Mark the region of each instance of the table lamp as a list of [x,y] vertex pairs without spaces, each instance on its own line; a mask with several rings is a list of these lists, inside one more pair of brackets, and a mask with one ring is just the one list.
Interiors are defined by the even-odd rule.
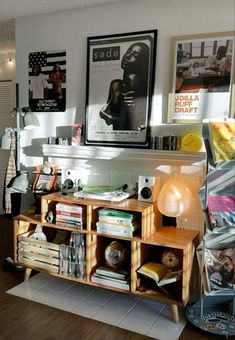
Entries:
[[189,186],[183,179],[179,177],[177,173],[174,173],[170,179],[166,181],[166,182],[160,190],[157,202],[157,206],[159,211],[164,215],[171,217],[180,217],[188,213],[192,207],[193,201],[193,195],[191,190]]

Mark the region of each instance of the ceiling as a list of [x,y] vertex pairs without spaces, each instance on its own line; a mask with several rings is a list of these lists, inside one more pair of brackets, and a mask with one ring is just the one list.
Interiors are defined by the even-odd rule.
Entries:
[[70,10],[94,6],[100,5],[108,3],[113,3],[127,0],[0,0],[0,54],[6,54],[15,50],[15,18],[56,12],[61,11]]

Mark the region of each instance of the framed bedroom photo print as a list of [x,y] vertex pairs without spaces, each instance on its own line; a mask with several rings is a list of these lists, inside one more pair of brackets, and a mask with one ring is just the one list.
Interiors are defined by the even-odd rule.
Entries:
[[172,37],[173,60],[172,62],[173,68],[170,89],[169,122],[185,122],[196,123],[201,122],[205,119],[209,119],[213,118],[224,119],[231,116],[232,89],[232,85],[234,81],[234,32],[224,32],[220,33],[206,34],[180,37]]
[[131,147],[149,147],[150,129],[149,124],[151,112],[151,102],[153,90],[156,52],[157,34],[157,30],[131,33],[91,37],[88,37],[87,44],[87,76],[86,99],[86,123],[85,140],[86,144],[108,146]]

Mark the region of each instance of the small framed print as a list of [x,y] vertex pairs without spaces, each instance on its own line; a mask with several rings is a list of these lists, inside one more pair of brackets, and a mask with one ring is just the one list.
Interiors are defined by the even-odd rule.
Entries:
[[157,34],[157,30],[149,31],[93,37],[88,37],[87,46],[87,81],[86,104],[86,118],[85,143],[89,144],[107,146],[132,147],[149,147],[150,130],[149,125],[151,110],[151,102],[153,90],[156,52]]
[[171,80],[169,113],[169,117],[168,121],[172,123],[177,122],[185,122],[196,123],[201,122],[205,119],[209,119],[213,118],[224,119],[232,116],[232,90],[232,85],[234,81],[234,32],[217,33],[176,37],[172,38],[173,59],[172,63],[173,69]]
[[29,97],[29,106],[33,112],[64,112],[66,109],[66,51],[62,50],[55,51],[42,51],[29,53],[28,62],[28,69],[29,87],[28,91]]

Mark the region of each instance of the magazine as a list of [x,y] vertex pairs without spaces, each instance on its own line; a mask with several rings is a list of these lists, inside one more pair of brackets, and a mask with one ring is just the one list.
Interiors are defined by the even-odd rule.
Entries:
[[234,227],[235,229],[235,196],[231,195],[208,195],[207,200],[208,208],[208,212],[210,223],[211,228],[213,229],[217,227]]
[[154,262],[147,262],[136,271],[136,272],[154,280],[159,287],[175,282],[181,279],[182,275],[182,271],[172,271],[168,269],[162,264]]
[[220,250],[218,249],[209,249],[205,248],[204,253],[204,261],[207,280],[208,287],[209,291],[218,290],[235,290],[235,248],[229,248]]
[[232,121],[213,121],[209,122],[210,145],[214,164],[223,161],[235,160],[235,124],[234,120]]

